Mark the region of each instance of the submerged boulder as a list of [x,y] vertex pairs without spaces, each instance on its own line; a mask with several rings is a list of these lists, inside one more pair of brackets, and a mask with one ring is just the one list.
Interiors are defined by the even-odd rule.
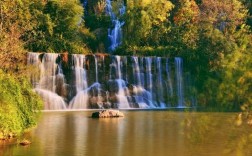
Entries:
[[109,118],[120,117],[124,117],[124,114],[118,110],[103,110],[101,111],[92,113],[92,118]]

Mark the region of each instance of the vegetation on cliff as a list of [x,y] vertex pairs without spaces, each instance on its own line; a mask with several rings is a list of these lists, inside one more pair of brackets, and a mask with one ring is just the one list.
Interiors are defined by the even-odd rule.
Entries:
[[29,21],[30,17],[26,1],[0,1],[0,85],[0,139],[5,139],[14,135],[19,135],[25,130],[30,128],[36,125],[37,119],[39,115],[39,111],[42,107],[42,103],[39,97],[32,91],[32,87],[27,76],[29,75],[27,69],[25,65],[26,61],[26,51],[24,48],[24,43],[21,38],[26,31],[32,29]]

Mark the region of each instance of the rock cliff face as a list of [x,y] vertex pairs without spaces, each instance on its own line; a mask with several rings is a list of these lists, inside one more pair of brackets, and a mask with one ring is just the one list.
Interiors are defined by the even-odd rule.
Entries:
[[70,55],[66,54],[36,53],[28,53],[28,64],[32,65],[37,68],[32,73],[31,80],[35,89],[43,98],[45,103],[45,109],[81,109],[104,108],[158,108],[175,107],[192,106],[193,94],[190,92],[192,87],[190,83],[188,74],[183,74],[183,63],[181,58],[177,58],[173,59],[157,57],[145,57],[123,56],[117,56],[100,54],[94,55],[84,55],[76,54]]

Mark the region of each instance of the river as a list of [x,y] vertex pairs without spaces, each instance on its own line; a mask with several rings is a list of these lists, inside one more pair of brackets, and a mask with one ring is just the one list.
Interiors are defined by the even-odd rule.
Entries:
[[7,147],[0,148],[0,155],[29,156],[121,156],[165,156],[169,155],[176,156],[191,156],[198,155],[202,156],[235,155],[252,155],[252,138],[251,127],[245,123],[240,126],[235,125],[235,119],[238,113],[213,113],[174,111],[161,110],[157,111],[121,111],[125,114],[125,118],[116,118],[96,119],[90,118],[93,111],[74,111],[52,112],[43,112],[37,128],[30,133],[24,136],[33,143],[27,146],[12,145]]

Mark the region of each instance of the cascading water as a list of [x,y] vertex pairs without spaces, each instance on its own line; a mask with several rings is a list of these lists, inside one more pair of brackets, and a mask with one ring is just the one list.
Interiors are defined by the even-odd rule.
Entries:
[[133,85],[134,83],[133,91],[134,95],[133,97],[133,101],[134,101],[138,104],[139,108],[148,108],[153,107],[152,100],[152,96],[150,92],[145,89],[144,84],[144,80],[145,80],[144,76],[145,76],[143,72],[143,60],[142,58],[134,57],[133,55],[132,59],[133,75],[134,80]]
[[100,108],[102,108],[102,104],[101,91],[101,87],[100,89],[101,86],[98,79],[98,59],[96,55],[94,55],[95,65],[95,74],[96,84],[95,82],[97,89],[96,87],[97,91],[97,104],[98,104]]
[[179,107],[183,107],[184,105],[184,98],[183,83],[183,75],[182,64],[183,66],[182,58],[176,57],[175,60],[175,66],[176,74],[177,90],[178,106]]
[[161,58],[159,57],[156,58],[157,74],[157,96],[158,94],[157,99],[158,100],[160,105],[158,105],[162,108],[165,108],[166,107],[164,101],[163,86],[162,70],[161,62]]
[[113,11],[112,9],[112,5],[111,0],[106,0],[106,14],[109,15],[112,21],[112,23],[113,27],[110,29],[108,29],[108,37],[110,44],[108,49],[110,50],[108,51],[113,51],[121,44],[122,40],[122,27],[124,24],[124,22],[119,20],[119,17],[118,16],[122,16],[124,14],[125,14],[126,7],[125,6],[122,2],[121,7],[120,9],[119,7],[119,15],[117,16],[116,15]]
[[[62,54],[38,53],[28,53],[28,63],[35,66],[40,70],[39,75],[32,74],[31,79],[35,91],[43,98],[46,110],[57,109],[81,109],[104,108],[117,108],[121,109],[138,108],[158,108],[177,107],[185,107],[185,99],[188,106],[194,106],[189,102],[192,97],[186,90],[191,86],[183,87],[189,83],[184,81],[182,68],[183,64],[182,58],[176,57],[173,65],[171,59],[158,57],[139,57],[103,55],[82,55],[80,54],[68,55],[69,59],[63,59]],[[65,60],[71,60],[66,62]]]
[[145,57],[147,58],[143,58],[145,59],[146,69],[146,73],[145,77],[146,81],[145,87],[149,92],[149,96],[148,98],[150,102],[150,107],[153,108],[156,106],[153,103],[153,82],[152,67],[152,58],[150,57]]
[[87,88],[87,83],[86,70],[84,69],[85,59],[85,55],[81,55],[75,54],[73,56],[73,61],[75,73],[76,87],[76,89],[77,93]]
[[[174,93],[173,92],[173,87],[172,83],[171,74],[169,63],[169,59],[167,57],[166,62],[166,67],[167,81],[166,87],[167,91],[167,94],[168,98],[171,97],[173,97]],[[170,105],[171,101],[168,101],[168,105]]]
[[98,67],[97,56],[94,55],[95,63],[95,79],[97,83],[98,81]]
[[76,93],[77,93],[75,97],[71,100],[69,104],[69,108],[74,109],[83,109],[87,108],[87,104],[89,96],[88,95],[88,89],[87,82],[86,69],[84,69],[84,66],[86,62],[85,59],[85,55],[81,55],[75,54],[71,56],[73,57],[72,58],[75,72],[75,81]]
[[[118,89],[117,94],[116,92],[116,97],[118,101],[118,108],[130,108],[128,101],[128,100],[125,93],[126,87],[125,81],[122,79],[121,64],[121,57],[119,56],[115,56],[114,60],[113,58],[113,63],[116,71],[115,72],[117,76],[115,80],[112,80],[111,78],[110,82],[111,82],[115,81],[117,85]],[[109,73],[112,73],[113,68],[111,68],[111,72]],[[112,65],[111,67],[113,67]]]
[[60,56],[57,54],[49,54],[47,53],[43,54],[43,57],[41,61],[40,60],[39,55],[36,53],[29,53],[28,56],[28,62],[30,65],[34,65],[36,68],[40,70],[40,77],[36,79],[36,71],[31,77],[34,88],[34,89],[42,98],[44,102],[44,109],[47,110],[51,110],[66,109],[66,104],[64,100],[60,95],[64,95],[66,85],[64,81],[64,77],[60,64],[56,64],[57,58]]
[[133,63],[133,68],[134,78],[134,82],[138,87],[142,87],[141,80],[141,76],[139,64],[138,57],[133,57],[135,56],[132,57]]

